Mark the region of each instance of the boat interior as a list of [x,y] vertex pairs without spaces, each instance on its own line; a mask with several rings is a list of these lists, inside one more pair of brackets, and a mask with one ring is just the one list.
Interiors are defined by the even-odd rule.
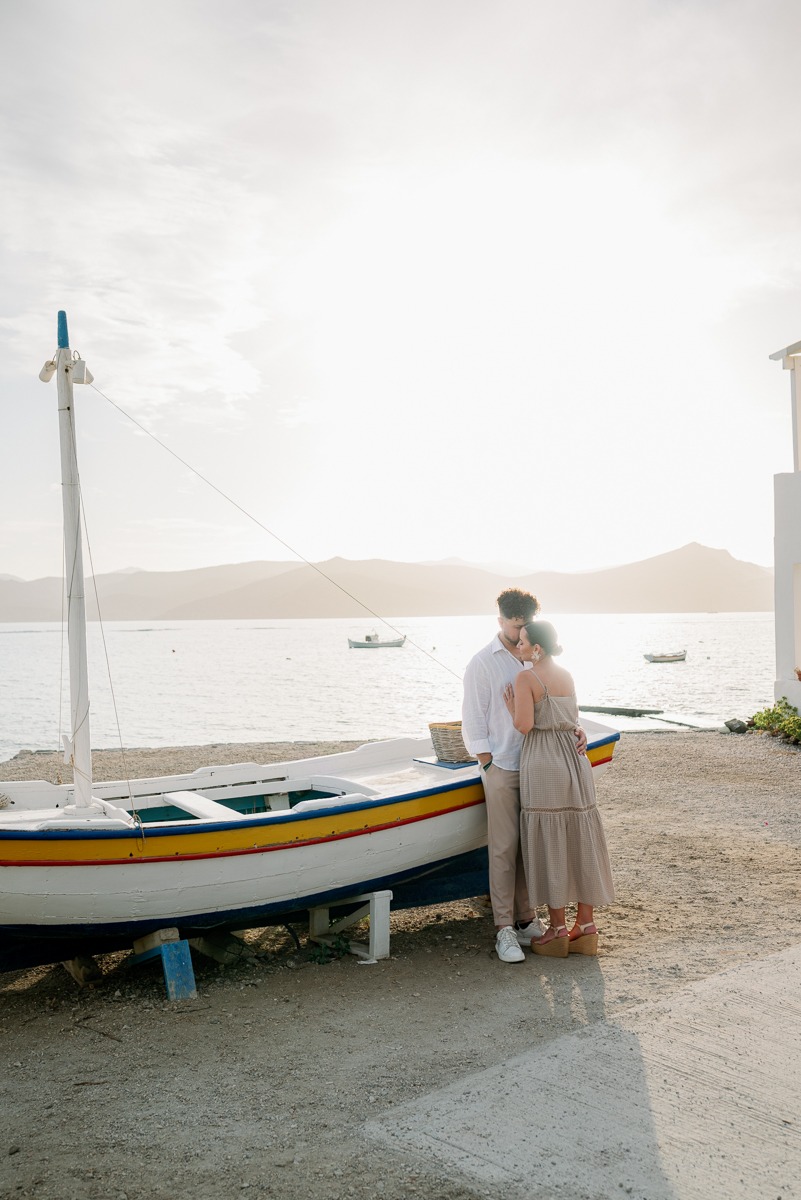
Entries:
[[[345,803],[367,803],[377,794],[374,789],[338,778],[310,775],[306,778],[288,777],[266,781],[209,786],[198,789],[160,790],[151,794],[109,794],[108,788],[101,785],[96,789],[101,803],[129,813],[134,811],[143,824],[197,821],[226,821],[278,815],[292,811],[307,812]],[[35,822],[37,828],[43,828],[42,822],[55,820],[62,829],[70,818],[77,824],[85,825],[88,813],[84,810],[74,808],[72,789],[54,789],[58,795],[51,796],[49,805],[28,805],[8,797],[0,810],[0,828]],[[95,820],[93,826],[100,829],[103,825]],[[120,825],[111,821],[111,828]]]
[[170,791],[147,797],[136,797],[135,808],[143,823],[184,821],[190,816],[199,820],[220,821],[278,814],[290,811],[304,812],[327,808],[334,804],[367,801],[376,794],[373,789],[357,788],[343,780],[328,780],[318,777],[284,779],[260,784],[257,790],[243,785],[226,785],[195,791]]

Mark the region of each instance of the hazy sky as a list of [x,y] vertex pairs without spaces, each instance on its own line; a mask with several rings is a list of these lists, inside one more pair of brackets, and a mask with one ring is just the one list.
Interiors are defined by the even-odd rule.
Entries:
[[[801,6],[789,0],[148,0],[129,5],[77,0],[4,0],[0,14],[3,55],[0,359],[0,573],[32,578],[61,571],[61,521],[56,387],[36,377],[56,345],[56,312],[67,309],[72,346],[86,358],[97,388],[305,557],[498,560],[533,569],[581,570],[648,557],[696,540],[768,566],[772,562],[773,474],[793,469],[788,375],[767,355],[801,336],[801,76],[798,65]],[[83,491],[94,567],[166,569],[292,556],[143,434],[92,388],[76,389]]]

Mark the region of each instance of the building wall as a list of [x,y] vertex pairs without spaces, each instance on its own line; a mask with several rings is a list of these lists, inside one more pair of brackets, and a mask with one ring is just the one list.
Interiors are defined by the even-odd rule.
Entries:
[[774,699],[784,696],[801,711],[801,683],[795,675],[795,667],[801,667],[801,470],[774,476],[774,530],[776,677],[774,685]]

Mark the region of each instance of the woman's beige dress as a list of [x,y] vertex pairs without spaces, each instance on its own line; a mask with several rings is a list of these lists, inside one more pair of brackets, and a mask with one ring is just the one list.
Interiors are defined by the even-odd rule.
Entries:
[[534,705],[535,726],[526,736],[522,747],[520,771],[521,815],[521,844],[531,904],[560,908],[571,902],[583,902],[594,906],[614,902],[614,888],[607,846],[597,806],[591,765],[585,755],[579,755],[576,749],[575,728],[579,717],[576,697],[550,696],[546,688],[545,696]]

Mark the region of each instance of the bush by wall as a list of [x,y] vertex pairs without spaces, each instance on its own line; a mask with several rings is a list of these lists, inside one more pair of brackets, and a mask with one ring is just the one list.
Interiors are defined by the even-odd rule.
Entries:
[[786,697],[782,697],[773,707],[756,713],[749,722],[749,726],[759,731],[774,736],[780,737],[794,744],[801,744],[801,718],[796,707],[790,704]]

